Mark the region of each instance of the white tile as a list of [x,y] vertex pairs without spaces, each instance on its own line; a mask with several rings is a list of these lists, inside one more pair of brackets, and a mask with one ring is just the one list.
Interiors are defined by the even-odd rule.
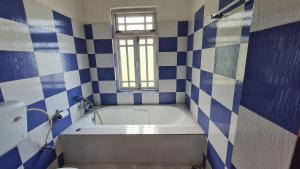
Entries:
[[78,120],[79,120],[82,115],[84,114],[83,110],[80,110],[78,109],[79,103],[75,104],[74,105],[70,107],[70,112],[72,123],[74,123]]
[[23,1],[26,14],[27,22],[30,25],[35,27],[47,29],[53,31],[55,31],[55,27],[53,15],[52,10],[42,5],[41,4],[31,0],[25,0]]
[[67,90],[72,89],[76,87],[80,86],[81,82],[80,83],[80,78],[79,71],[77,70],[73,70],[75,71],[64,72],[65,85]]
[[[50,126],[48,122],[46,122],[35,128],[28,133],[28,137],[21,143],[18,146],[18,148],[20,155],[22,161],[25,162],[27,161],[34,155],[45,145],[45,141],[47,133],[48,129],[49,131]],[[48,144],[53,138],[52,133],[50,132],[47,142]]]
[[13,51],[33,51],[33,48],[29,29],[27,25],[12,21],[0,18],[0,35],[1,39],[0,44],[0,50]]
[[57,33],[57,37],[59,49],[60,53],[76,53],[74,39],[72,36],[67,35],[59,33]]
[[18,169],[24,169],[23,165],[22,165],[17,168]]
[[230,78],[225,77],[220,75],[214,74],[213,77],[212,93],[212,97],[221,103],[230,110],[232,110],[233,101],[235,86],[235,80]]
[[97,54],[95,55],[96,59],[96,66],[99,68],[103,68],[114,67],[114,58],[113,54]]
[[188,35],[190,35],[194,33],[194,17],[190,19],[192,20],[188,22]]
[[192,114],[192,116],[196,122],[198,118],[198,104],[191,100],[190,105],[190,111]]
[[79,69],[85,69],[89,68],[89,59],[87,54],[76,54],[77,58],[78,66]]
[[95,94],[94,92],[93,96],[95,105],[101,105],[101,101],[100,94]]
[[159,88],[159,92],[176,92],[176,85],[177,87],[176,82],[177,84],[176,80],[159,80],[158,84]]
[[186,79],[186,66],[177,66],[177,78],[175,79]]
[[86,83],[82,85],[81,84],[82,96],[86,98],[87,97],[93,94],[92,87],[92,83],[90,82],[88,82]]
[[38,68],[40,77],[41,76],[53,74],[59,73],[63,72],[62,67],[61,57],[59,53],[43,53],[35,52],[35,58]]
[[79,21],[78,21],[74,19],[72,19],[72,25],[73,35],[76,37],[83,39],[85,39],[85,35],[84,24]]
[[86,40],[87,46],[88,55],[89,54],[95,54],[94,41],[95,40]]
[[112,38],[111,27],[109,23],[105,24],[107,23],[103,24],[92,24],[93,34],[93,39],[110,39]]
[[187,51],[187,37],[178,37],[177,40],[177,51]]
[[63,151],[63,149],[61,141],[59,138],[60,137],[57,137],[53,140],[56,151],[56,155],[59,156]]
[[177,37],[178,24],[177,21],[169,21],[167,22],[160,22],[158,23],[159,37]]
[[248,47],[248,43],[242,43],[240,46],[239,56],[238,61],[237,70],[236,79],[242,81],[243,81],[244,77],[246,63],[247,53]]
[[28,105],[39,101],[43,99],[44,99],[44,97],[40,80],[39,76],[34,78],[31,78],[1,83],[0,85],[4,99],[7,100],[18,100],[23,101]]
[[241,35],[243,22],[243,16],[241,13],[244,9],[244,5],[243,5],[239,7],[238,7],[228,14],[228,17],[226,17],[222,19],[217,22],[217,31],[216,46],[226,46],[235,44],[239,44],[241,39]]
[[[270,0],[266,1],[262,0],[258,0],[254,2],[254,6],[253,21],[251,26],[251,30],[252,32],[265,29],[290,23],[298,21],[300,21],[300,5],[299,0],[286,0],[282,1],[274,0]],[[251,16],[251,13],[247,13],[247,16]]]
[[211,15],[215,13],[219,10],[219,0],[210,0],[205,2],[204,13],[204,24],[203,22],[204,26],[205,26],[213,22],[214,21],[216,20],[212,19],[211,20]]
[[236,130],[235,143],[233,153],[232,161],[236,168],[246,169],[248,168],[263,169],[268,168],[275,169],[279,169],[290,168],[290,165],[294,150],[297,139],[297,135],[294,134],[286,130],[272,122],[264,118],[244,107],[240,105],[239,113],[238,122]]
[[68,101],[67,92],[62,92],[58,94],[57,94],[46,99],[45,100],[46,105],[48,113],[51,115],[53,115],[54,114],[56,110],[66,110],[69,106]]
[[176,95],[176,103],[179,104],[183,104],[185,101],[185,92],[177,92]]
[[119,92],[121,93],[117,93],[117,103],[120,104],[134,104],[134,100],[133,93],[131,92]]
[[210,142],[224,163],[225,163],[226,160],[227,150],[228,141],[225,135],[218,129],[214,123],[215,122],[210,121],[209,123],[209,127],[208,138]]
[[210,117],[211,103],[211,97],[203,91],[200,88],[199,93],[199,102],[198,104],[201,110],[205,113],[208,118]]
[[192,67],[193,57],[193,51],[188,51],[187,54],[187,66]]
[[116,83],[115,81],[99,81],[99,87],[100,93],[116,93],[117,90]]
[[48,169],[56,169],[60,166],[58,166],[58,162],[56,158],[47,168]]
[[200,69],[194,68],[192,68],[192,84],[193,84],[199,88],[200,84]]
[[194,50],[201,50],[202,48],[202,43],[203,29],[202,29],[198,30],[198,31],[194,33],[194,39],[193,46],[194,44],[193,49]]
[[211,166],[211,165],[208,160],[206,160],[206,164],[205,169],[213,169]]
[[163,66],[176,66],[177,64],[177,52],[159,52],[158,61],[158,65]]
[[186,82],[186,94],[191,97],[191,82],[187,81]]
[[142,103],[145,104],[158,104],[159,102],[159,96],[158,92],[150,91],[148,92],[144,91],[146,92],[142,92]]
[[235,136],[236,132],[237,123],[238,119],[238,115],[233,112],[232,111],[231,116],[230,125],[229,136],[228,138],[230,142],[234,145]]
[[201,69],[211,73],[213,73],[214,69],[215,52],[215,48],[209,48],[207,49],[202,49],[201,62]]
[[91,80],[92,81],[98,81],[98,79],[97,68],[90,68]]

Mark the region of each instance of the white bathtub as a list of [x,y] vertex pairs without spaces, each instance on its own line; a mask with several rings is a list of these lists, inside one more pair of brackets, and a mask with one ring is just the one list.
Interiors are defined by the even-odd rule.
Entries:
[[99,125],[99,119],[96,120],[96,126],[93,120],[94,114],[89,114],[85,115],[78,121],[65,130],[60,137],[61,139],[64,151],[64,157],[67,164],[79,164],[92,163],[96,164],[111,163],[115,164],[119,163],[126,164],[154,164],[187,165],[199,165],[202,161],[202,157],[206,141],[203,130],[199,126],[193,119],[191,115],[184,105],[142,105],[140,106],[122,106],[98,107],[97,110],[103,121],[103,125]]

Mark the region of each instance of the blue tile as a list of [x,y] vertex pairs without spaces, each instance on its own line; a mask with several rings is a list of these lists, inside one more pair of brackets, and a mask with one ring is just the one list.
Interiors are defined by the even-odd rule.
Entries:
[[229,110],[224,106],[214,99],[212,99],[211,106],[211,111],[210,118],[215,124],[222,132],[227,138],[229,135],[230,124],[231,118],[231,111]]
[[0,66],[0,83],[15,80],[34,77],[39,76],[38,70],[36,64],[37,66],[33,52],[25,52],[5,51],[0,51],[0,61],[1,59]]
[[93,32],[92,25],[90,24],[85,24],[84,27],[86,39],[93,39]]
[[61,167],[61,169],[64,165],[64,156],[62,152],[57,158],[59,167]]
[[159,69],[159,79],[176,79],[177,75],[177,70],[176,66],[160,66]]
[[76,53],[83,54],[87,54],[87,47],[86,40],[84,39],[78,38],[76,37],[74,38],[75,44]]
[[188,51],[192,51],[193,50],[194,38],[194,34],[192,34],[188,36],[187,49]]
[[233,146],[228,140],[227,150],[226,161],[226,163],[227,169],[232,169],[232,164],[231,166],[232,162],[231,164],[232,160]]
[[178,24],[178,36],[180,37],[189,35],[188,34],[188,21],[179,21]]
[[39,52],[52,52],[59,53],[59,51],[57,39],[56,33],[52,31],[46,29],[42,29],[31,26],[29,27],[34,51]]
[[66,54],[61,54],[62,60],[63,68],[65,72],[76,70],[78,70],[78,64],[76,54],[68,54],[64,53]]
[[200,89],[207,93],[209,95],[211,95],[212,91],[213,75],[212,73],[201,70],[200,81]]
[[88,55],[89,59],[89,64],[91,68],[97,67],[96,66],[96,58],[94,54],[90,54]]
[[203,27],[204,13],[204,6],[202,6],[195,14],[194,19],[195,17],[194,24],[194,32],[195,32],[202,28]]
[[234,1],[232,0],[220,0],[219,3],[219,10],[220,10],[232,2]]
[[[42,124],[48,120],[47,116],[36,111],[28,111],[27,114],[27,131],[30,131],[36,127]],[[41,100],[41,101],[34,103],[28,106],[28,109],[33,108],[38,108],[47,111],[46,105],[44,100]]]
[[203,111],[199,108],[198,109],[198,122],[202,128],[206,136],[208,136],[209,126],[209,119]]
[[22,0],[1,0],[0,3],[0,17],[3,18],[19,22],[23,23],[27,23],[27,21],[24,7],[23,2]]
[[104,105],[117,105],[117,97],[116,93],[108,93],[106,94],[100,94],[101,104]]
[[79,70],[81,84],[84,84],[91,81],[91,78],[90,69],[88,68],[86,69]]
[[134,93],[134,104],[137,105],[141,105],[142,103],[142,94],[140,93]]
[[177,52],[177,37],[162,37],[160,38],[159,39],[159,52]]
[[185,66],[187,62],[187,52],[178,52],[177,55],[177,65],[180,66]]
[[214,48],[216,43],[217,29],[217,27],[216,22],[212,22],[214,23],[211,23],[203,28],[203,34],[202,49],[210,48]]
[[100,92],[99,89],[99,85],[98,81],[92,81],[92,85],[93,93],[99,93]]
[[185,96],[185,105],[186,105],[189,110],[190,108],[190,98],[186,93]]
[[253,4],[254,1],[247,1],[249,2],[245,3],[244,9],[245,13],[248,13],[246,14],[248,15],[244,16],[243,21],[242,30],[241,39],[241,43],[245,43],[249,41],[250,28],[250,24],[252,20]]
[[221,47],[217,47],[215,53],[214,74],[215,73],[231,78],[235,79],[236,75],[238,62],[239,54],[239,48],[240,50],[239,43],[238,45],[234,45]]
[[188,66],[187,65],[186,74],[186,79],[189,81],[191,81],[192,75],[192,68]]
[[53,14],[55,26],[57,32],[65,34],[72,36],[73,36],[73,32],[71,18],[70,18],[59,13],[55,11],[53,11]]
[[44,95],[45,98],[47,98],[62,92],[66,90],[64,78],[63,73],[58,73],[60,74],[55,74],[44,76],[43,76],[39,79],[41,79],[42,88]]
[[239,107],[241,99],[242,93],[243,82],[242,81],[238,81],[238,79],[235,84],[235,88],[234,95],[233,104],[232,111],[237,114],[238,114]]
[[4,102],[4,99],[1,88],[0,89],[0,102]]
[[61,134],[64,130],[72,124],[72,122],[71,117],[69,112],[69,115],[65,117],[62,119],[56,120],[53,122],[53,126],[52,131],[53,138],[55,138]]
[[95,42],[94,43],[95,53],[98,54],[113,53],[112,44],[112,40],[110,39],[97,39],[93,41]]
[[196,50],[194,51],[193,52],[193,60],[192,64],[193,68],[197,68],[200,69],[201,63],[201,50]]
[[115,75],[114,68],[99,68],[97,69],[98,75],[99,82],[100,81],[110,81],[115,80]]
[[192,84],[191,89],[191,99],[197,104],[198,104],[199,96],[199,88]]
[[67,95],[68,99],[69,107],[71,107],[77,103],[79,102],[78,99],[75,98],[78,96],[82,96],[82,93],[81,86],[77,86],[79,87],[76,87],[67,91]]
[[14,148],[10,150],[1,156],[0,157],[0,169],[16,169],[22,165],[22,163],[19,152],[17,147],[14,147]]
[[176,104],[176,92],[160,92],[159,95],[159,104]]
[[[56,158],[56,152],[55,150],[51,151],[52,150],[45,151],[41,149],[41,150],[34,155],[27,161],[23,164],[24,168],[25,169],[44,169],[48,167]],[[47,145],[53,145],[53,142],[52,142]]]
[[176,91],[179,92],[185,92],[186,86],[186,80],[184,79],[178,79],[177,82],[176,87]]
[[223,169],[225,168],[225,164],[222,161],[222,160],[214,148],[212,144],[208,141],[207,150],[207,158],[210,164],[213,169]]
[[295,134],[297,134],[300,127],[300,97],[300,56],[299,52],[300,46],[300,22],[296,22],[294,23],[288,24],[252,33],[250,35],[247,60],[241,101],[241,105],[253,111],[259,115],[269,120],[287,130]]

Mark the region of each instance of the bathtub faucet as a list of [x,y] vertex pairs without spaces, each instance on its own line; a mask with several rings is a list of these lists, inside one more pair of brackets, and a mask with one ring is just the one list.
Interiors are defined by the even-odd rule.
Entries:
[[81,96],[80,96],[73,97],[77,100],[80,101],[78,108],[80,110],[84,110],[85,114],[86,113],[93,109],[93,103],[89,100],[88,99]]

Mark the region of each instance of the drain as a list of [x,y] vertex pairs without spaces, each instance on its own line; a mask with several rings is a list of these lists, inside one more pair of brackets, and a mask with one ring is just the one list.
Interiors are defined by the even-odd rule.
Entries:
[[78,132],[81,131],[81,128],[79,128],[74,131]]

